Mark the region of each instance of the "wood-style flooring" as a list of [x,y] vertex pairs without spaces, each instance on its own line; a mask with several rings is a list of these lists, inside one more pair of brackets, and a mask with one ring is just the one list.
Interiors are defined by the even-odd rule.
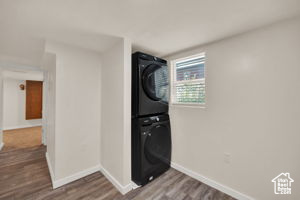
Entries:
[[130,192],[124,196],[120,194],[114,186],[99,172],[93,174],[56,189],[52,189],[51,181],[45,157],[46,147],[37,147],[4,151],[0,151],[0,199],[3,200],[87,200],[233,200],[233,198],[179,172],[173,169],[171,169],[161,176],[149,184],[143,187]]
[[7,130],[3,131],[3,135],[4,149],[5,150],[17,149],[24,148],[39,146],[42,144],[42,129],[41,125],[36,127],[24,128],[11,130]]

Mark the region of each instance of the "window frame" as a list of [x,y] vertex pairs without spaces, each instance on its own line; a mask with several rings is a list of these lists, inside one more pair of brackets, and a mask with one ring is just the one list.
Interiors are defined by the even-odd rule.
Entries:
[[[170,78],[171,82],[170,89],[170,98],[169,96],[170,101],[170,105],[173,106],[192,107],[205,108],[206,104],[207,104],[206,99],[207,101],[206,94],[204,98],[206,102],[202,103],[197,103],[179,102],[175,101],[176,95],[174,90],[176,86],[176,84],[180,84],[198,82],[204,82],[205,86],[204,87],[205,94],[206,92],[206,52],[200,52],[202,53],[193,54],[188,56],[182,57],[175,59],[171,60],[170,64],[171,64]],[[202,79],[178,81],[176,79],[176,63],[183,61],[191,60],[199,58],[199,57],[203,57],[205,58],[204,65],[204,78]]]

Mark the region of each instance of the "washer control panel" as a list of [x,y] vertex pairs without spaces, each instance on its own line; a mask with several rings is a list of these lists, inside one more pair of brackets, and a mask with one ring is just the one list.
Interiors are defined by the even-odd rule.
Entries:
[[143,126],[150,125],[154,123],[156,123],[165,121],[169,120],[169,116],[167,115],[156,115],[158,116],[154,116],[142,118],[141,117],[140,121]]

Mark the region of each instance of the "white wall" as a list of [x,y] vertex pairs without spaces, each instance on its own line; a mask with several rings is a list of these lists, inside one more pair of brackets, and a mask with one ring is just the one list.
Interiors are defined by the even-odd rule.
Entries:
[[102,86],[101,92],[102,99],[101,106],[102,104],[101,121],[101,165],[118,183],[121,190],[126,191],[130,185],[131,177],[131,153],[130,149],[131,131],[131,84],[131,49],[130,42],[126,40],[121,40],[120,42],[102,55],[103,64],[102,65],[102,78],[101,76]]
[[[131,186],[131,82],[132,66],[131,62],[132,46],[131,40],[127,38],[125,38],[123,42],[124,42],[124,50],[123,55],[124,61],[123,59],[124,64],[123,79],[124,77],[123,86],[123,111],[124,109],[123,115],[124,119],[123,120],[123,136],[124,134],[123,143],[123,167],[123,185],[129,185]],[[130,187],[127,189],[131,189],[131,187]]]
[[3,76],[2,72],[3,72],[2,68],[0,66],[0,150],[2,149],[3,145]]
[[53,168],[55,181],[59,180],[99,165],[100,151],[100,75],[100,71],[101,63],[100,56],[95,52],[52,42],[46,44],[46,52],[52,53],[56,55],[55,88],[55,151],[55,164],[51,163]]
[[27,120],[25,119],[26,109],[26,90],[20,90],[20,89],[19,85],[22,84],[26,85],[26,81],[24,80],[20,80],[9,78],[5,78],[3,82],[3,113],[4,111],[3,118],[3,129],[5,130],[30,127],[36,126],[40,126],[43,120],[39,119],[31,120]]
[[43,88],[43,96],[44,100],[43,105],[43,128],[46,133],[47,155],[48,166],[52,177],[54,180],[55,176],[55,167],[54,167],[56,163],[55,160],[55,115],[56,103],[55,105],[56,99],[56,59],[55,54],[47,53],[45,53],[43,57],[42,63],[42,67],[45,71],[45,74]]
[[7,69],[11,67],[9,67],[7,66],[6,70],[3,71],[3,76],[4,78],[8,78],[20,80],[30,80],[43,81],[43,72],[39,70],[31,70],[19,68],[20,69]]
[[[170,60],[201,52],[206,52],[206,85],[206,108],[171,106],[170,111],[173,142],[173,162],[215,181],[257,199],[282,199],[283,195],[274,195],[272,179],[282,172],[290,172],[292,177],[295,181],[292,185],[292,195],[283,197],[290,199],[299,199],[300,195],[300,171],[300,125],[300,36],[300,18],[293,20],[287,21],[271,26],[191,50],[179,53],[168,58]],[[231,154],[231,164],[224,163],[224,152]]]

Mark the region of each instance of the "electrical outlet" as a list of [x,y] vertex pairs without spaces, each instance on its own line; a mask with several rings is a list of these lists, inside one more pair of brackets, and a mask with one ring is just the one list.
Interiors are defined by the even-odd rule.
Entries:
[[231,162],[231,154],[230,153],[226,153],[225,151],[224,156],[224,161],[226,164],[230,164]]

